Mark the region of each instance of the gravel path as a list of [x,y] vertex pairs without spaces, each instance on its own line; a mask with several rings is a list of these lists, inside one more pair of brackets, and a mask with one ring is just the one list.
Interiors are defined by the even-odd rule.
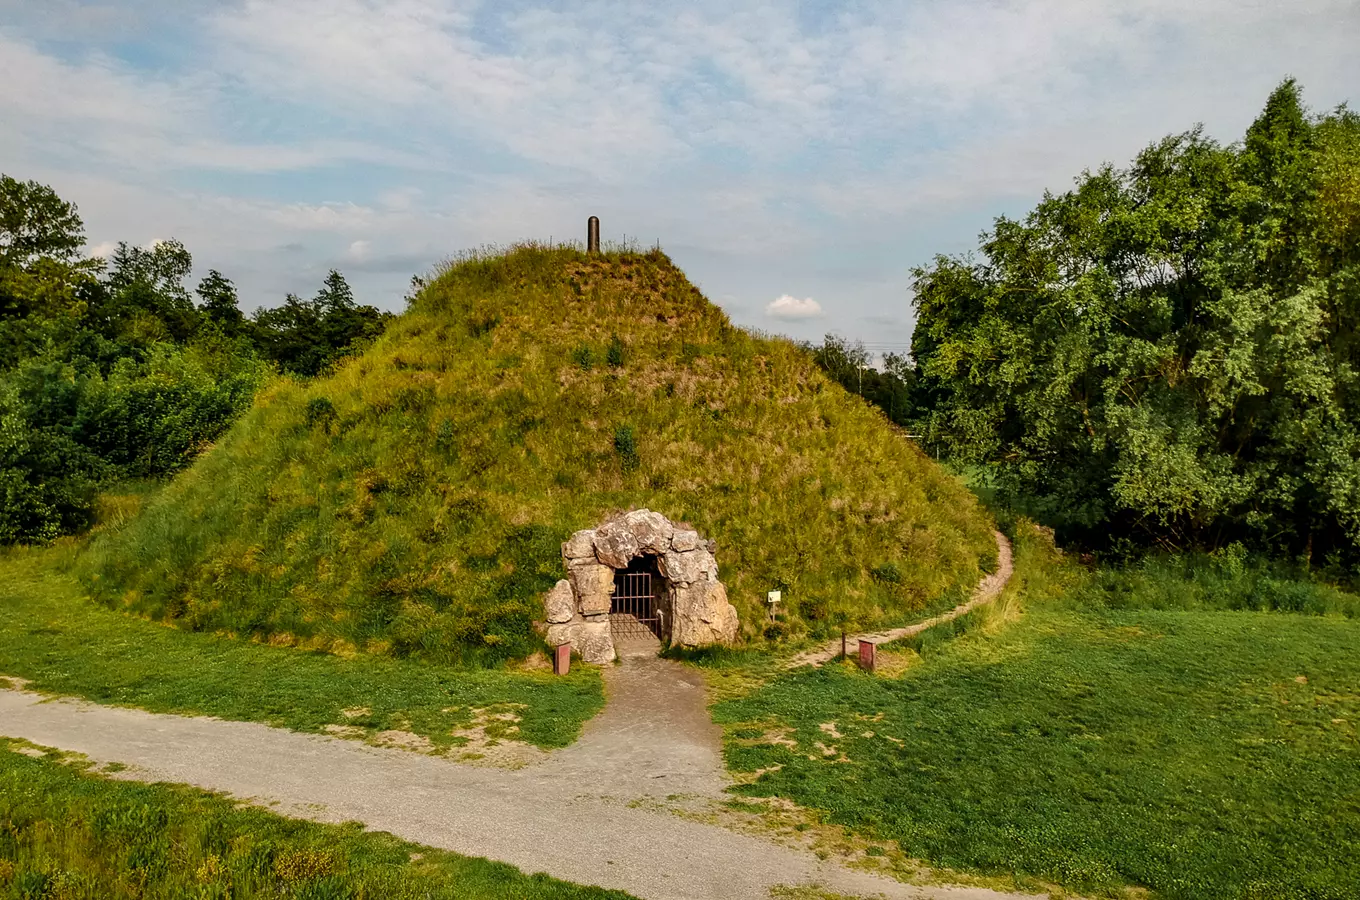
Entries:
[[833,891],[863,896],[949,900],[1020,900],[1024,896],[966,887],[915,887],[845,868],[764,839],[680,817],[646,800],[670,796],[718,797],[728,781],[719,757],[720,734],[707,715],[702,684],[694,672],[653,656],[624,654],[623,665],[605,669],[607,706],[572,747],[547,755],[545,762],[516,771],[472,767],[436,757],[248,723],[150,713],[43,696],[19,690],[0,690],[0,734],[83,754],[100,764],[116,762],[131,767],[111,777],[190,784],[270,807],[282,814],[326,822],[356,821],[413,842],[509,863],[529,872],[543,872],[568,881],[624,890],[646,900],[766,900],[773,885],[816,884]]
[[[1007,584],[1013,572],[1012,549],[1009,541],[1000,531],[994,532],[998,550],[998,570],[981,580],[968,601],[947,612],[913,625],[891,630],[847,636],[847,648],[850,653],[856,652],[856,641],[863,640],[884,643],[913,636],[933,626],[950,621],[996,599]],[[804,665],[819,666],[841,655],[841,642],[839,638],[820,647],[795,656],[788,664],[789,669]]]

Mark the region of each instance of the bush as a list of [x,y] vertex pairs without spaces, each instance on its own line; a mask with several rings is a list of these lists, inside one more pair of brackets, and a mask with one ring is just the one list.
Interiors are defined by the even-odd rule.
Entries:
[[620,368],[624,365],[625,359],[625,348],[618,334],[616,332],[612,336],[606,352],[606,360],[609,366],[613,368]]
[[635,433],[632,425],[620,425],[615,431],[614,444],[615,450],[621,461],[625,472],[632,471],[638,468],[640,464],[640,458],[637,450]]
[[1360,618],[1360,597],[1314,579],[1308,572],[1258,558],[1249,562],[1237,544],[1215,554],[1149,556],[1123,566],[1102,568],[1094,578],[1076,594],[1076,602],[1106,609],[1170,609],[1267,611],[1315,615],[1337,615]]
[[157,477],[183,468],[248,406],[266,371],[262,363],[196,347],[180,348],[158,343],[143,362],[128,357],[117,362],[106,377],[92,366],[82,371],[69,364],[46,359],[29,360],[0,380],[0,543],[41,542],[86,528],[92,521],[93,500],[100,486],[115,478]]
[[328,432],[338,415],[333,403],[326,397],[316,397],[307,402],[304,412],[304,419],[306,426],[310,429],[320,426],[321,430]]
[[895,563],[890,562],[882,565],[875,566],[870,570],[870,574],[875,580],[885,584],[897,585],[902,583],[904,579],[901,571]]
[[592,369],[595,363],[594,353],[590,346],[586,344],[580,344],[571,351],[571,358],[573,363],[583,371],[588,371]]

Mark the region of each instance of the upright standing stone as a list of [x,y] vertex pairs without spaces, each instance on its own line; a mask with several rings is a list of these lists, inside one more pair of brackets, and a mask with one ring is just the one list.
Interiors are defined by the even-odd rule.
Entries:
[[582,614],[589,615],[608,613],[611,607],[611,597],[614,591],[614,568],[596,563],[585,563],[571,567],[569,575],[569,580],[576,596],[577,607]]
[[567,579],[560,579],[545,598],[545,608],[547,616],[547,621],[551,624],[562,624],[571,620],[577,611],[576,597],[571,584]]
[[599,219],[595,216],[591,216],[588,220],[587,249],[588,253],[595,254],[599,253],[600,249],[599,224]]

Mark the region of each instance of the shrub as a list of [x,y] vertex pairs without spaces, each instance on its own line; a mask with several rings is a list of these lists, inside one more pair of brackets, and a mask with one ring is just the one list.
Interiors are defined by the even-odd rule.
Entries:
[[890,562],[880,565],[874,566],[870,571],[870,575],[876,580],[883,583],[895,585],[902,583],[904,579],[901,571],[895,563]]
[[622,341],[616,332],[612,336],[606,352],[606,361],[611,368],[620,368],[624,365],[625,359],[625,349]]
[[634,471],[640,464],[640,459],[637,449],[635,433],[632,425],[621,425],[615,430],[614,443],[615,450],[621,461],[624,471]]
[[571,351],[571,358],[574,364],[583,371],[588,371],[592,369],[595,363],[594,352],[588,344],[580,344]]
[[318,427],[327,432],[338,417],[334,404],[326,397],[319,397],[309,400],[305,407],[304,414],[305,425],[310,429]]

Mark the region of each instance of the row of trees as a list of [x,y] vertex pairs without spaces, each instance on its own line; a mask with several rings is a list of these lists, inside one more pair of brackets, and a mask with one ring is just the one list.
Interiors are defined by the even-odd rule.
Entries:
[[896,425],[909,427],[919,420],[922,410],[918,409],[917,375],[910,357],[904,354],[888,353],[878,360],[859,342],[850,341],[836,334],[827,334],[820,345],[805,343],[804,347],[822,369],[848,391],[855,393],[881,408]]
[[[1360,556],[1360,119],[1344,107],[1318,117],[1307,112],[1291,79],[1278,86],[1242,141],[1223,147],[1196,130],[1158,140],[1122,170],[1109,166],[1081,175],[1072,191],[1046,197],[1022,222],[1001,217],[983,237],[979,255],[939,258],[915,270],[912,376],[901,376],[906,421],[929,444],[955,460],[988,466],[1004,498],[1087,546],[1215,547],[1236,541],[1268,552],[1353,565]],[[829,343],[818,351],[845,384],[844,348]]]
[[274,370],[309,377],[380,333],[390,315],[357,303],[343,277],[333,270],[312,301],[290,295],[282,306],[244,316],[232,281],[212,270],[191,293],[186,285],[193,259],[184,245],[170,239],[145,248],[120,244],[108,260],[84,257],[85,234],[77,209],[46,186],[0,174],[0,543],[39,541],[81,529],[90,522],[96,490],[119,478],[160,476],[183,467],[249,404],[257,388]]

